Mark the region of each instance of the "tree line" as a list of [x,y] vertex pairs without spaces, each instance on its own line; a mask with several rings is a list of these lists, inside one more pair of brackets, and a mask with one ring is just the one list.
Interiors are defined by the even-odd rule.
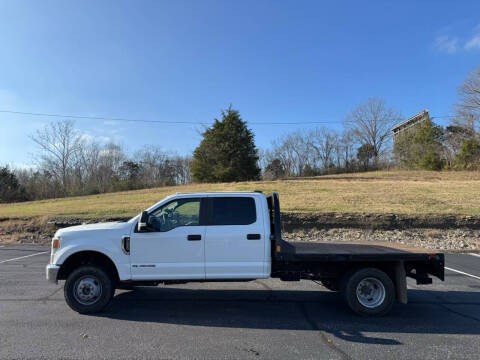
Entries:
[[400,113],[387,105],[383,99],[371,98],[354,108],[345,118],[342,132],[322,127],[291,132],[273,141],[270,148],[259,151],[254,142],[254,135],[238,112],[230,107],[221,113],[220,119],[215,119],[213,125],[202,132],[203,139],[191,156],[180,156],[167,152],[155,146],[147,146],[130,155],[117,143],[102,144],[77,132],[73,121],[67,120],[52,123],[30,136],[38,148],[35,167],[30,169],[18,169],[0,168],[0,202],[20,201],[102,193],[116,191],[184,184],[192,182],[227,182],[318,175],[332,173],[361,171],[391,167],[434,170],[449,169],[480,170],[480,67],[471,73],[459,89],[459,100],[449,125],[444,128],[428,119],[396,136],[392,143],[391,127],[403,119]]
[[[76,130],[73,121],[65,120],[51,123],[31,136],[32,141],[37,144],[36,166],[29,169],[15,169],[11,170],[6,167],[0,169],[0,183],[10,184],[10,188],[21,189],[15,191],[15,200],[32,200],[82,195],[88,195],[116,191],[128,190],[190,183],[191,179],[190,171],[191,157],[187,156],[181,156],[166,152],[155,146],[146,146],[129,156],[120,144],[113,143],[101,144],[94,139],[86,137]],[[11,197],[1,197],[0,201],[11,201]]]
[[396,110],[387,106],[384,100],[376,98],[369,99],[364,103],[354,108],[346,117],[342,133],[326,128],[292,132],[274,141],[271,148],[263,152],[261,158],[264,178],[272,179],[297,176],[313,176],[323,174],[370,170],[395,167],[409,169],[442,170],[480,170],[480,67],[477,67],[459,88],[459,101],[454,108],[454,114],[450,118],[449,125],[442,127],[429,118],[417,125],[403,131],[392,142],[391,127],[403,119]]
[[346,116],[344,123],[344,130],[340,132],[323,127],[306,130],[300,130],[289,133],[274,141],[271,148],[262,153],[262,166],[264,170],[264,177],[270,179],[282,177],[313,176],[331,173],[362,171],[381,168],[387,166],[388,158],[390,127],[401,119],[400,114],[392,108],[388,107],[383,99],[371,98],[364,103],[358,106]]

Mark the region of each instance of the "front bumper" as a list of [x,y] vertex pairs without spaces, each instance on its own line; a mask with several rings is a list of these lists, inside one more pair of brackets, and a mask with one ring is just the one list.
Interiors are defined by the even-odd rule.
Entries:
[[46,278],[49,282],[56,283],[54,284],[58,283],[57,277],[60,267],[61,266],[53,265],[50,264],[46,266]]

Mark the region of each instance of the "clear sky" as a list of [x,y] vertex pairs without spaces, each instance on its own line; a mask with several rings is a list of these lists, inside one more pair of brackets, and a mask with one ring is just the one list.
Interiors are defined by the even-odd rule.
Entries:
[[[407,117],[425,108],[433,115],[449,115],[456,100],[457,86],[480,61],[480,1],[269,1],[263,0],[243,1],[40,1],[0,0],[0,110],[6,110],[171,121],[209,123],[231,103],[252,126],[258,147],[267,148],[273,139],[300,126],[292,125],[253,125],[259,122],[326,121],[328,127],[339,129],[347,112],[370,96],[380,96]],[[102,141],[115,140],[123,143],[130,152],[150,143],[181,154],[190,153],[200,141],[201,125],[140,124],[93,120],[77,120],[76,125],[81,131]],[[0,164],[31,164],[35,147],[28,135],[52,119],[0,113]]]

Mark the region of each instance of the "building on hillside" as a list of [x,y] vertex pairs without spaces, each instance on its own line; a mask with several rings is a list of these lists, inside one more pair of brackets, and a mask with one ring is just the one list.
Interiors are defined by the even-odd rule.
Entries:
[[403,121],[393,126],[391,130],[392,131],[394,142],[395,140],[396,136],[403,131],[407,129],[417,125],[422,122],[429,119],[428,109],[427,111],[426,109],[422,111]]

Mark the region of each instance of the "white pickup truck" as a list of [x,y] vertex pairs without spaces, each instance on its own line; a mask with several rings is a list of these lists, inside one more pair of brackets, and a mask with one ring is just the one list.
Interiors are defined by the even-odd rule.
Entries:
[[167,197],[126,222],[120,222],[74,226],[58,230],[52,240],[50,263],[45,267],[48,281],[65,280],[64,295],[69,306],[80,313],[92,313],[101,311],[113,297],[116,288],[192,282],[225,281],[245,281],[266,278],[279,278],[284,281],[317,280],[332,291],[340,291],[348,306],[359,315],[381,315],[388,312],[395,300],[407,303],[406,277],[415,278],[418,284],[431,284],[430,274],[444,280],[444,255],[395,245],[346,243],[299,242],[289,243],[281,239],[280,207],[277,193],[266,195],[260,192],[230,192],[226,193],[180,193]]

